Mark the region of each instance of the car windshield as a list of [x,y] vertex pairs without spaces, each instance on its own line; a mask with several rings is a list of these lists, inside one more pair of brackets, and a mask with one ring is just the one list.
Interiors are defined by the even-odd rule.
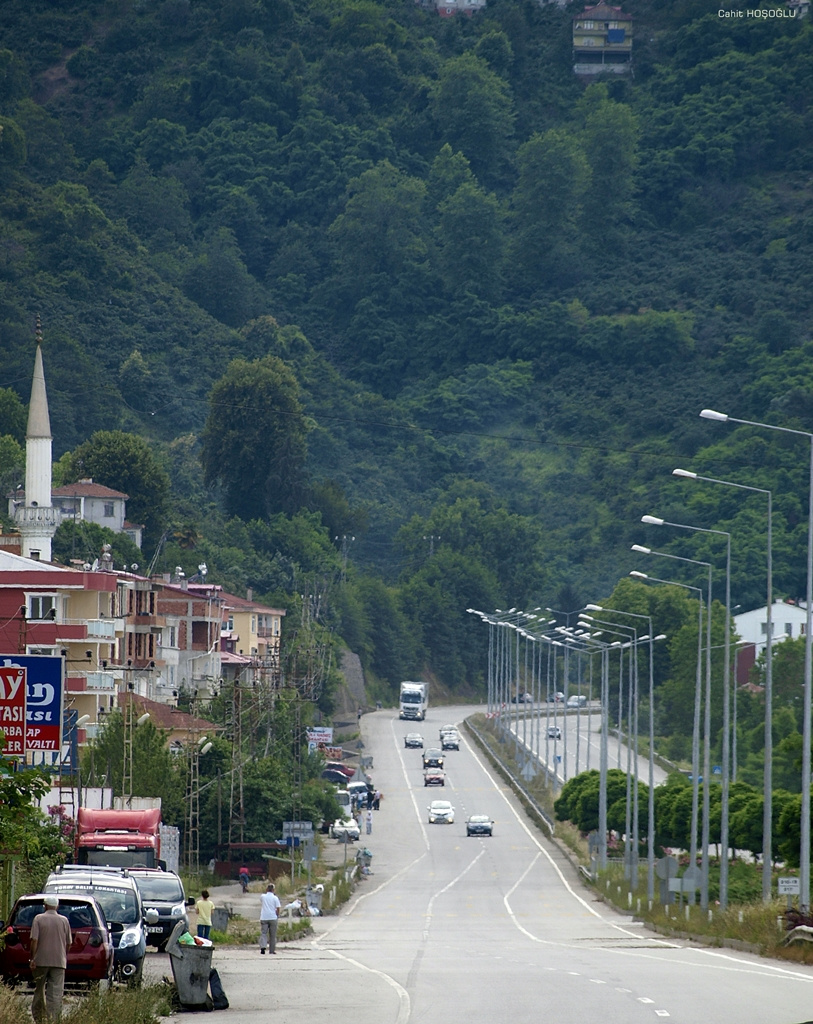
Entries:
[[131,889],[111,884],[100,883],[84,884],[79,882],[71,884],[47,884],[46,891],[55,893],[83,891],[94,897],[101,906],[108,922],[115,924],[127,925],[136,923],[139,919],[138,903],[135,892]]
[[469,819],[471,823],[487,823],[491,820],[485,815],[474,815]]
[[176,877],[156,875],[143,877],[135,876],[135,880],[143,899],[170,902],[181,902],[184,898],[184,893],[180,881]]
[[451,809],[450,803],[446,802],[436,802],[432,804],[432,810],[436,812],[442,812],[447,811]]

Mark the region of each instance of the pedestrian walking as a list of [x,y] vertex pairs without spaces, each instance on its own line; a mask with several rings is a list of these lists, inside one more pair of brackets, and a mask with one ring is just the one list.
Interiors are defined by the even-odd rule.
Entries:
[[211,901],[208,890],[204,889],[201,892],[201,898],[196,901],[195,907],[198,917],[197,932],[197,936],[202,938],[209,939],[212,922],[212,913],[214,909],[214,903]]
[[372,809],[374,797],[374,789],[368,789],[366,797],[366,805],[367,809]]
[[372,833],[373,816],[372,809],[368,809],[365,814],[366,834],[369,835]]
[[261,926],[260,945],[260,953],[265,955],[267,945],[270,954],[275,955],[276,936],[281,906],[280,900],[275,893],[275,887],[273,883],[268,883],[266,891],[261,897],[261,903],[260,922]]
[[32,1009],[34,1020],[39,1024],[49,1019],[57,1023],[61,1016],[68,951],[73,940],[68,920],[57,912],[59,901],[57,896],[49,894],[44,897],[45,911],[33,919],[30,935],[30,965],[35,985]]
[[379,810],[380,806],[380,800],[382,799],[382,795],[380,791],[376,789],[374,794],[373,801],[373,810]]

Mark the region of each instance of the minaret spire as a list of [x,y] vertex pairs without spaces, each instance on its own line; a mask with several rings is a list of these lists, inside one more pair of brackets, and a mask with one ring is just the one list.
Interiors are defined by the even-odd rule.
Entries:
[[15,521],[22,538],[22,554],[26,557],[38,558],[47,561],[51,561],[51,541],[60,521],[60,511],[52,507],[52,440],[42,355],[42,331],[40,317],[36,318],[36,350],[26,435],[26,470],[25,505],[15,510]]

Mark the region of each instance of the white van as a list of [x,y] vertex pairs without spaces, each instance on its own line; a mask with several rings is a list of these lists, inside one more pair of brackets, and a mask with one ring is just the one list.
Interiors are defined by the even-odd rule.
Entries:
[[336,797],[337,801],[342,809],[342,818],[348,818],[351,816],[351,798],[350,793],[346,790],[337,790]]

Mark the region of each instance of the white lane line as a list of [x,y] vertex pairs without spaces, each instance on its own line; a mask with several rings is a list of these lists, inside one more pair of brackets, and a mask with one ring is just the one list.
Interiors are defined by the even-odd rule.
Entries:
[[[520,826],[541,855],[545,857],[557,875],[562,885],[571,896],[589,913],[599,920],[623,934],[635,938],[640,938],[637,934],[605,918],[595,910],[592,906],[573,889],[552,857],[530,830],[521,818],[499,784],[467,740],[464,737],[464,743],[489,780],[502,798]],[[542,941],[520,926],[507,901],[538,858],[538,854],[518,881],[512,888],[504,899],[505,906],[515,925],[525,934],[537,941]]]
[[435,900],[448,891],[462,879],[485,853],[485,849],[481,849],[471,862],[453,879],[430,897],[425,916],[425,925],[423,935],[424,942],[428,939],[429,931],[431,924],[433,913]]
[[407,991],[389,975],[383,972],[365,965],[354,959],[347,957],[335,950],[328,950],[332,955],[359,969],[382,979],[396,991],[399,999],[399,1009],[395,1024],[407,1024],[411,1011],[410,999]]

